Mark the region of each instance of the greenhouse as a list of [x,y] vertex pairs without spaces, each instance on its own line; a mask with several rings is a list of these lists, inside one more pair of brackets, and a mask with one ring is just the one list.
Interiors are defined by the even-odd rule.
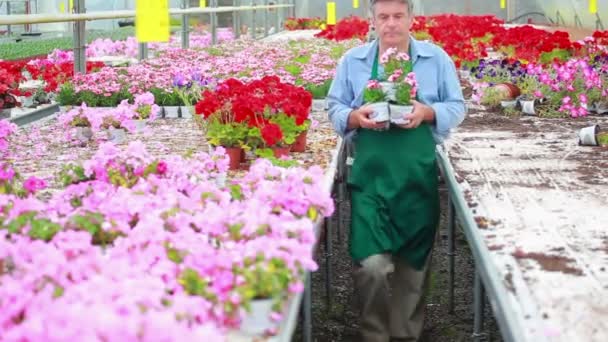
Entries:
[[379,342],[410,341],[608,341],[608,29],[608,0],[493,1],[393,0],[311,1],[285,0],[0,0],[0,342],[78,341]]

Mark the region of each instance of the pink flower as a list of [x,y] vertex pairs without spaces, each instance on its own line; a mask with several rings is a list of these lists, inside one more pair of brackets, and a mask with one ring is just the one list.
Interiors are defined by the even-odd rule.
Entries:
[[367,84],[367,88],[370,89],[381,89],[382,87],[380,83],[376,80],[369,80]]
[[163,161],[159,161],[157,165],[157,172],[159,175],[163,175],[167,173],[168,168],[167,163]]
[[47,185],[45,181],[36,177],[32,176],[27,179],[23,184],[24,189],[29,193],[34,193],[39,190],[46,189]]
[[10,181],[14,178],[15,172],[8,164],[4,164],[0,163],[0,181]]

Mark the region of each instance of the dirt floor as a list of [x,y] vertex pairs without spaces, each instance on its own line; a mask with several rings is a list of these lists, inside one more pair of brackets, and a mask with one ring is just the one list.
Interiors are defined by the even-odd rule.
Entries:
[[[460,232],[456,239],[455,305],[454,313],[448,313],[448,275],[446,217],[446,206],[447,190],[443,185],[440,189],[442,205],[441,230],[434,250],[431,282],[424,333],[421,341],[434,342],[471,341],[473,329],[473,288],[474,266],[471,254],[464,236]],[[355,298],[351,274],[352,266],[347,250],[349,208],[346,202],[342,207],[345,220],[341,240],[335,230],[333,236],[333,255],[331,261],[333,272],[331,306],[326,305],[324,249],[322,244],[319,254],[320,269],[313,276],[313,342],[357,342],[358,320],[354,304]],[[483,341],[502,341],[499,332],[488,305],[486,309],[485,334]],[[294,342],[302,340],[300,325],[293,339]]]

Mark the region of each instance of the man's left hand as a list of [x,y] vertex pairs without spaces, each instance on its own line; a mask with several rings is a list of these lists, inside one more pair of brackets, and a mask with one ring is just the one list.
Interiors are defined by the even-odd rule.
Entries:
[[411,129],[416,128],[423,122],[427,122],[432,123],[435,119],[435,112],[433,108],[429,106],[412,99],[413,109],[412,113],[405,115],[405,119],[409,120],[409,123],[402,125],[398,125],[402,128],[407,129]]

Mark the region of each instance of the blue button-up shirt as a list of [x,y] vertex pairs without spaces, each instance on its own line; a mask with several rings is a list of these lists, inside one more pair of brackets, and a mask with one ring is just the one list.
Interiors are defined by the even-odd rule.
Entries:
[[[418,84],[418,100],[423,103],[432,107],[435,112],[435,123],[432,127],[433,136],[438,144],[442,143],[449,135],[451,129],[457,126],[463,121],[465,114],[464,100],[454,63],[444,50],[433,44],[416,40],[410,37],[410,48],[414,71]],[[348,128],[348,118],[351,111],[363,105],[363,93],[371,74],[373,63],[378,46],[378,40],[369,43],[349,50],[338,64],[336,75],[333,81],[328,94],[329,116],[337,133],[342,136],[350,135]]]

